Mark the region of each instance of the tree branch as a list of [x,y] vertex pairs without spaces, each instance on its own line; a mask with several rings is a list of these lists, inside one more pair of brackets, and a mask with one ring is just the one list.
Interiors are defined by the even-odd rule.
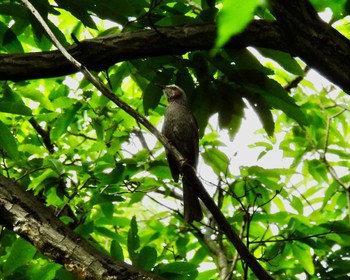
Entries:
[[51,143],[50,135],[49,131],[44,130],[33,117],[29,119],[29,121],[30,123],[37,132],[42,138],[44,144],[50,154],[54,153],[54,146],[52,142]]
[[348,93],[350,95],[350,79],[348,74],[350,69],[350,41],[336,30],[320,18],[308,0],[270,0],[271,11],[276,18],[283,32],[281,40],[288,44],[289,48],[288,52],[303,59],[309,66],[319,71],[325,77]]
[[163,279],[158,276],[150,274],[135,268],[127,264],[113,259],[104,255],[91,246],[64,224],[47,208],[30,193],[26,192],[24,188],[16,183],[0,174],[0,223],[32,243],[39,250],[44,254],[58,263],[64,264],[67,269],[76,274],[82,279],[106,279],[107,275],[111,279]]
[[[301,58],[311,67],[317,70],[324,76],[344,90],[350,93],[350,68],[350,41],[329,25],[321,20],[310,4],[304,0],[290,1],[272,0],[271,5],[272,11],[278,21],[272,22],[261,20],[253,21],[243,32],[233,38],[225,47],[228,48],[261,47],[284,51]],[[86,40],[66,48],[69,53],[90,70],[101,71],[118,62],[141,58],[165,55],[180,55],[190,51],[199,50],[209,50],[213,48],[216,37],[216,24],[203,24],[199,25],[173,26],[169,27],[157,27],[157,30],[145,30],[137,32],[123,33],[115,35]],[[54,77],[75,73],[77,69],[64,59],[59,50],[50,52],[0,55],[0,80],[21,80]]]
[[[67,50],[73,57],[90,70],[98,71],[102,71],[119,62],[148,57],[167,55],[180,55],[190,51],[199,50],[209,50],[213,48],[216,36],[216,24],[204,24],[202,25],[195,25],[164,27],[160,27],[156,30],[146,30],[135,32],[124,33],[91,39],[86,40],[68,47]],[[17,81],[22,80],[55,77],[74,73],[78,70],[65,59],[60,51],[54,51],[19,54],[0,54],[0,80],[12,80]],[[228,47],[237,48],[241,48],[250,45],[259,45],[272,48],[274,46],[273,42],[279,46],[283,46],[283,42],[278,40],[280,37],[278,27],[275,23],[263,21],[256,21],[251,24],[246,31],[227,44]]]

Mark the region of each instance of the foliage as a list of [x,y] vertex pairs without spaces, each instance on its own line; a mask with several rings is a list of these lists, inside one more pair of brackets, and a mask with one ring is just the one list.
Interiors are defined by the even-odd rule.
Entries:
[[[322,88],[306,75],[304,63],[288,54],[266,49],[216,49],[215,53],[197,50],[181,56],[164,56],[121,62],[99,75],[114,93],[158,126],[165,111],[165,99],[155,84],[177,83],[187,93],[190,105],[199,123],[201,138],[201,155],[207,167],[212,173],[208,188],[226,216],[254,255],[276,279],[333,279],[346,279],[349,275],[349,150],[350,146],[348,96],[331,85]],[[234,279],[255,278],[209,218],[193,225],[184,224],[179,196],[180,186],[172,181],[161,145],[131,117],[99,93],[79,74],[66,77],[1,83],[0,120],[1,173],[14,179],[33,192],[67,224],[105,253],[147,271],[153,271],[169,279],[217,279],[220,272],[219,251],[224,255],[227,267],[232,270]],[[78,39],[142,30],[146,27],[212,22],[219,16],[220,31],[217,44],[221,46],[234,34],[242,30],[254,14],[262,18],[271,18],[267,4],[251,0],[243,10],[235,10],[238,1],[205,1],[105,0],[101,1],[37,0],[32,2],[46,18],[55,34],[65,46],[72,42],[71,32]],[[75,279],[61,265],[52,263],[27,242],[3,227],[0,238],[0,273],[2,279]],[[53,50],[52,43],[24,6],[17,1],[5,0],[0,3],[0,52],[4,54]],[[276,149],[283,151],[284,166],[263,167],[258,160],[254,166],[241,166],[238,173],[233,172],[230,160],[236,151],[230,143],[221,142],[220,132],[227,132],[231,139],[245,127],[240,126],[248,104],[258,116],[264,129],[257,133],[262,137],[251,148],[257,150],[257,158],[274,160],[271,156]],[[348,14],[349,6],[338,1],[310,1],[320,11],[327,7],[334,11],[334,20],[340,20],[337,28],[348,36],[349,30],[344,18]],[[232,13],[236,15],[230,29],[224,22]],[[304,78],[290,92],[288,86],[298,77]],[[227,147],[229,155],[222,150]]]

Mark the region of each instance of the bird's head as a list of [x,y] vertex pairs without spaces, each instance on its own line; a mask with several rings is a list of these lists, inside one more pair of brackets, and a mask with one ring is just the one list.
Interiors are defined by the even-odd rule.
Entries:
[[163,91],[169,103],[174,101],[186,103],[186,95],[184,91],[179,87],[176,85],[166,85],[162,87],[163,89]]

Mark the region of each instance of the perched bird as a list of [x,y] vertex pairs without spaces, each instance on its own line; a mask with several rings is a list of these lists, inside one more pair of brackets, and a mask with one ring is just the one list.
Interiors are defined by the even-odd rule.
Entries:
[[[172,145],[174,145],[184,158],[189,165],[196,169],[198,160],[199,146],[198,126],[194,117],[188,107],[185,93],[181,88],[175,85],[168,85],[163,87],[163,91],[167,99],[168,103],[165,114],[162,132]],[[203,218],[202,212],[198,197],[195,195],[189,182],[185,177],[182,177],[183,187],[184,213],[185,222],[190,223],[194,220],[199,221]],[[166,153],[168,162],[172,176],[175,182],[178,182],[180,173],[180,169],[170,152],[166,150]]]

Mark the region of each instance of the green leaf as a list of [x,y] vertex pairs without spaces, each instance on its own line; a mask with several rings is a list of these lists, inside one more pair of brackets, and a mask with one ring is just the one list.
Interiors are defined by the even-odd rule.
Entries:
[[[29,17],[35,37],[34,37],[36,45],[43,51],[49,51],[52,46],[52,42],[49,38],[47,34],[42,27],[38,21],[33,17]],[[68,42],[66,40],[64,33],[59,29],[57,25],[52,22],[46,17],[46,21],[50,29],[63,46],[68,46]],[[42,17],[43,15],[45,18],[45,16],[42,12]]]
[[169,178],[169,168],[165,163],[165,161],[157,162],[158,161],[154,161],[150,163],[148,171],[159,179],[165,179]]
[[187,252],[188,248],[187,248],[189,241],[190,241],[188,236],[186,235],[184,236],[180,235],[178,239],[176,241],[176,248],[180,256],[186,257]]
[[[262,65],[260,61],[247,49],[228,49],[223,52],[223,55],[225,58],[227,66],[224,68],[227,69],[232,68],[232,61],[234,61],[234,66],[242,72],[239,74],[238,78],[251,81],[252,84],[257,83],[252,81],[258,79],[263,80],[259,76],[263,77],[265,82],[266,75],[271,75],[275,73],[272,70]],[[226,59],[226,55],[228,56]]]
[[217,277],[217,273],[216,269],[210,269],[212,270],[207,270],[199,273],[198,278],[197,276],[196,280],[201,280],[216,279]]
[[295,59],[288,53],[283,52],[270,49],[260,48],[258,50],[263,56],[268,57],[274,60],[278,63],[286,70],[295,75],[302,76],[304,76],[304,71]]
[[1,3],[0,6],[0,14],[4,15],[8,15],[15,18],[28,18],[28,10],[22,5],[17,4],[13,3]]
[[17,143],[14,137],[10,131],[5,124],[1,121],[0,122],[0,129],[1,133],[0,142],[0,148],[7,152],[8,156],[12,158],[12,159],[16,159],[18,156],[18,148]]
[[55,110],[55,108],[47,96],[38,90],[33,87],[37,84],[28,84],[27,86],[19,87],[18,88],[16,91],[20,96],[30,99],[36,102],[40,103],[40,105],[38,105],[48,110],[53,111]]
[[294,171],[289,169],[277,168],[270,168],[272,169],[263,168],[259,166],[252,166],[248,168],[248,170],[249,174],[253,175],[262,176],[263,178],[270,177],[276,178],[280,178],[281,175],[293,175],[294,173]]
[[182,67],[177,71],[176,76],[176,84],[180,86],[185,92],[187,96],[189,103],[191,103],[190,101],[191,96],[195,90],[194,85],[193,77],[192,76],[186,67]]
[[327,205],[332,197],[334,196],[339,189],[340,187],[339,183],[337,181],[333,181],[328,187],[325,192],[323,200],[323,207]]
[[156,267],[155,272],[156,270],[156,273],[163,277],[167,279],[179,279],[177,280],[184,279],[188,280],[192,279],[196,279],[196,278],[198,274],[197,267],[194,265],[190,263],[184,262],[174,262],[172,263],[166,264],[162,264]]
[[86,9],[87,5],[84,5],[84,2],[77,1],[63,0],[56,0],[56,2],[60,7],[61,8],[66,10],[70,12],[77,18],[86,26],[93,29],[97,30],[98,28]]
[[295,102],[293,98],[289,96],[287,91],[277,82],[271,79],[267,78],[265,81],[265,88],[259,87],[255,85],[247,85],[246,88],[250,91],[258,95],[264,99],[265,104],[273,108],[279,109],[283,111],[287,116],[295,120],[302,126],[308,126],[309,124],[305,114]]
[[125,200],[122,196],[116,195],[110,194],[112,195],[108,195],[104,193],[100,193],[102,194],[95,194],[91,199],[89,202],[91,206],[99,204],[105,204],[112,205],[113,202],[120,202]]
[[291,245],[294,256],[296,257],[302,266],[307,272],[308,274],[313,275],[315,271],[315,269],[312,256],[310,250],[310,248],[306,245],[299,242],[293,242],[293,244]]
[[191,67],[195,70],[196,76],[199,81],[207,78],[209,70],[209,67],[208,62],[210,58],[206,53],[196,51],[198,52],[193,52],[189,54],[189,58],[191,59]]
[[303,205],[301,201],[298,197],[294,196],[292,198],[291,205],[294,209],[298,211],[299,214],[303,215]]
[[47,158],[44,160],[44,164],[49,166],[56,174],[60,176],[60,175],[64,174],[65,170],[65,168],[63,164],[58,160],[53,158]]
[[165,17],[159,21],[156,22],[157,25],[162,26],[172,26],[176,25],[193,24],[197,23],[199,22],[191,17],[190,17],[183,15],[171,15]]
[[314,160],[307,161],[308,171],[314,178],[316,180],[321,183],[322,182],[327,182],[328,180],[327,176],[328,172],[326,167],[324,163],[321,161],[316,159]]
[[157,258],[157,252],[155,248],[148,246],[146,246],[142,248],[139,254],[139,260],[138,258],[139,267],[146,271],[151,271],[153,268],[156,262]]
[[[46,95],[40,95],[36,94],[37,97],[43,97],[49,102],[58,98],[63,97],[67,97],[69,93],[69,89],[70,90],[68,86],[63,84],[59,84],[51,91],[50,92],[48,96],[46,98]],[[35,98],[34,96],[31,97]]]
[[36,248],[22,238],[18,238],[13,245],[11,249],[10,253],[3,266],[3,274],[2,276],[10,275],[18,268],[28,263],[34,256],[36,252]]
[[197,120],[199,128],[200,136],[203,136],[200,134],[204,133],[206,127],[208,123],[210,116],[216,112],[217,104],[216,106],[217,99],[215,98],[216,92],[216,88],[212,85],[200,84],[196,89],[196,97],[195,101],[196,107],[194,107],[192,111],[194,114]]
[[84,1],[84,5],[87,2],[88,7],[91,12],[97,16],[103,19],[108,19],[112,21],[116,22],[122,25],[127,24],[129,17],[135,17],[140,16],[140,12],[145,8],[149,8],[149,3],[145,1],[135,0],[122,1],[118,0],[105,0],[103,1],[98,1],[98,5],[96,1]]
[[268,79],[266,83],[267,87],[267,91],[269,92],[267,99],[269,103],[273,107],[281,110],[288,116],[292,118],[297,121],[300,126],[308,126],[309,123],[304,113],[296,103],[295,101],[288,93],[279,83],[272,79]]
[[51,187],[49,189],[45,191],[46,200],[46,204],[48,205],[52,205],[58,207],[63,206],[64,204],[64,202],[60,197],[58,193],[60,191],[59,188]]
[[50,132],[50,137],[52,141],[54,141],[60,138],[67,130],[70,124],[74,121],[77,111],[81,108],[82,104],[79,102],[75,104],[71,107],[72,108],[67,109],[64,113],[60,115],[56,121],[54,126]]
[[240,180],[235,180],[233,184],[231,186],[232,192],[239,198],[244,196],[245,195],[246,185],[246,181]]
[[205,150],[205,151],[202,155],[205,162],[210,166],[211,166],[216,174],[219,175],[222,173],[226,174],[228,170],[229,160],[226,154],[225,154],[219,150],[214,148],[210,148]]
[[263,127],[268,135],[271,136],[273,135],[275,129],[275,125],[272,114],[270,106],[269,106],[264,102],[261,99],[260,102],[256,103],[253,103],[252,106],[254,110],[257,114],[259,119],[263,126]]
[[116,240],[112,240],[110,247],[110,253],[113,258],[120,261],[124,261],[124,257],[123,250],[120,244]]
[[9,86],[5,84],[2,89],[3,97],[0,101],[0,111],[15,114],[29,116],[33,115],[31,109],[26,106],[18,94],[15,93]]
[[154,109],[158,105],[161,98],[163,94],[162,89],[157,86],[157,84],[164,85],[168,84],[168,83],[170,79],[173,74],[173,70],[169,69],[168,69],[161,72],[157,73],[156,77],[148,84],[144,92],[143,99],[143,103],[145,114],[147,115],[150,109]]
[[125,166],[118,164],[111,172],[107,174],[103,173],[99,176],[101,180],[102,185],[106,185],[120,183],[121,179],[125,178],[124,177],[124,174]]
[[8,28],[4,23],[0,21],[0,36],[1,48],[5,49],[7,52],[12,53],[23,53],[24,51],[21,43],[18,39],[16,35],[11,28]]
[[[44,103],[38,100],[43,106],[49,110],[51,110],[50,107],[53,108],[54,110],[59,108],[62,109],[67,109],[72,107],[76,101],[76,100],[73,99],[65,96],[60,96],[62,97],[57,97],[51,102],[51,106],[49,107],[45,105],[44,104]],[[36,99],[31,98],[34,100]]]
[[0,111],[3,112],[21,115],[27,116],[31,116],[32,115],[32,111],[26,106],[20,102],[14,102],[0,101]]
[[218,88],[218,92],[217,96],[219,119],[219,124],[220,128],[227,128],[232,141],[235,135],[238,131],[241,124],[244,113],[245,104],[241,96],[235,91],[235,87],[227,84],[221,83]]
[[58,177],[56,173],[50,169],[46,169],[45,171],[38,176],[33,179],[30,183],[29,189],[35,190],[36,193],[42,189],[43,187],[44,182],[53,178],[57,179],[56,178]]
[[[102,227],[96,225],[94,228],[94,231],[105,237],[110,238],[112,240],[118,240],[119,236],[117,233],[111,230],[109,230],[105,225],[110,223],[103,223],[104,226],[100,226]],[[99,221],[99,219],[97,222],[96,220],[96,224],[101,222]],[[107,220],[109,220],[108,218]]]
[[134,215],[130,223],[130,228],[128,232],[127,244],[129,256],[133,264],[134,265],[138,267],[139,265],[139,255],[138,251],[140,247],[140,240],[138,234],[138,228],[136,218]]
[[104,139],[104,131],[102,123],[102,120],[100,118],[96,118],[92,120],[92,126],[94,127],[98,141],[101,141],[101,143]]
[[208,133],[207,133],[202,137],[200,141],[200,145],[207,146],[217,146],[215,147],[225,146],[225,144],[221,141],[218,140],[219,136],[220,136],[217,131],[213,131]]
[[[62,268],[62,266],[58,264],[53,263],[41,264],[43,263],[35,265],[33,265],[33,269],[31,269],[28,271],[32,273],[29,274],[28,272],[28,277],[30,274],[30,279],[33,280],[47,280],[58,279],[54,276],[58,276],[56,274],[58,270]],[[68,278],[63,278],[66,279]]]
[[218,48],[222,47],[232,36],[241,32],[253,18],[255,9],[259,6],[259,0],[240,1],[238,0],[223,0],[223,7],[219,14],[218,19],[218,36],[216,42],[215,47]]
[[113,74],[111,74],[110,79],[111,84],[113,89],[119,89],[121,86],[124,79],[129,75],[130,75],[129,70],[128,64],[125,62],[119,65]]

